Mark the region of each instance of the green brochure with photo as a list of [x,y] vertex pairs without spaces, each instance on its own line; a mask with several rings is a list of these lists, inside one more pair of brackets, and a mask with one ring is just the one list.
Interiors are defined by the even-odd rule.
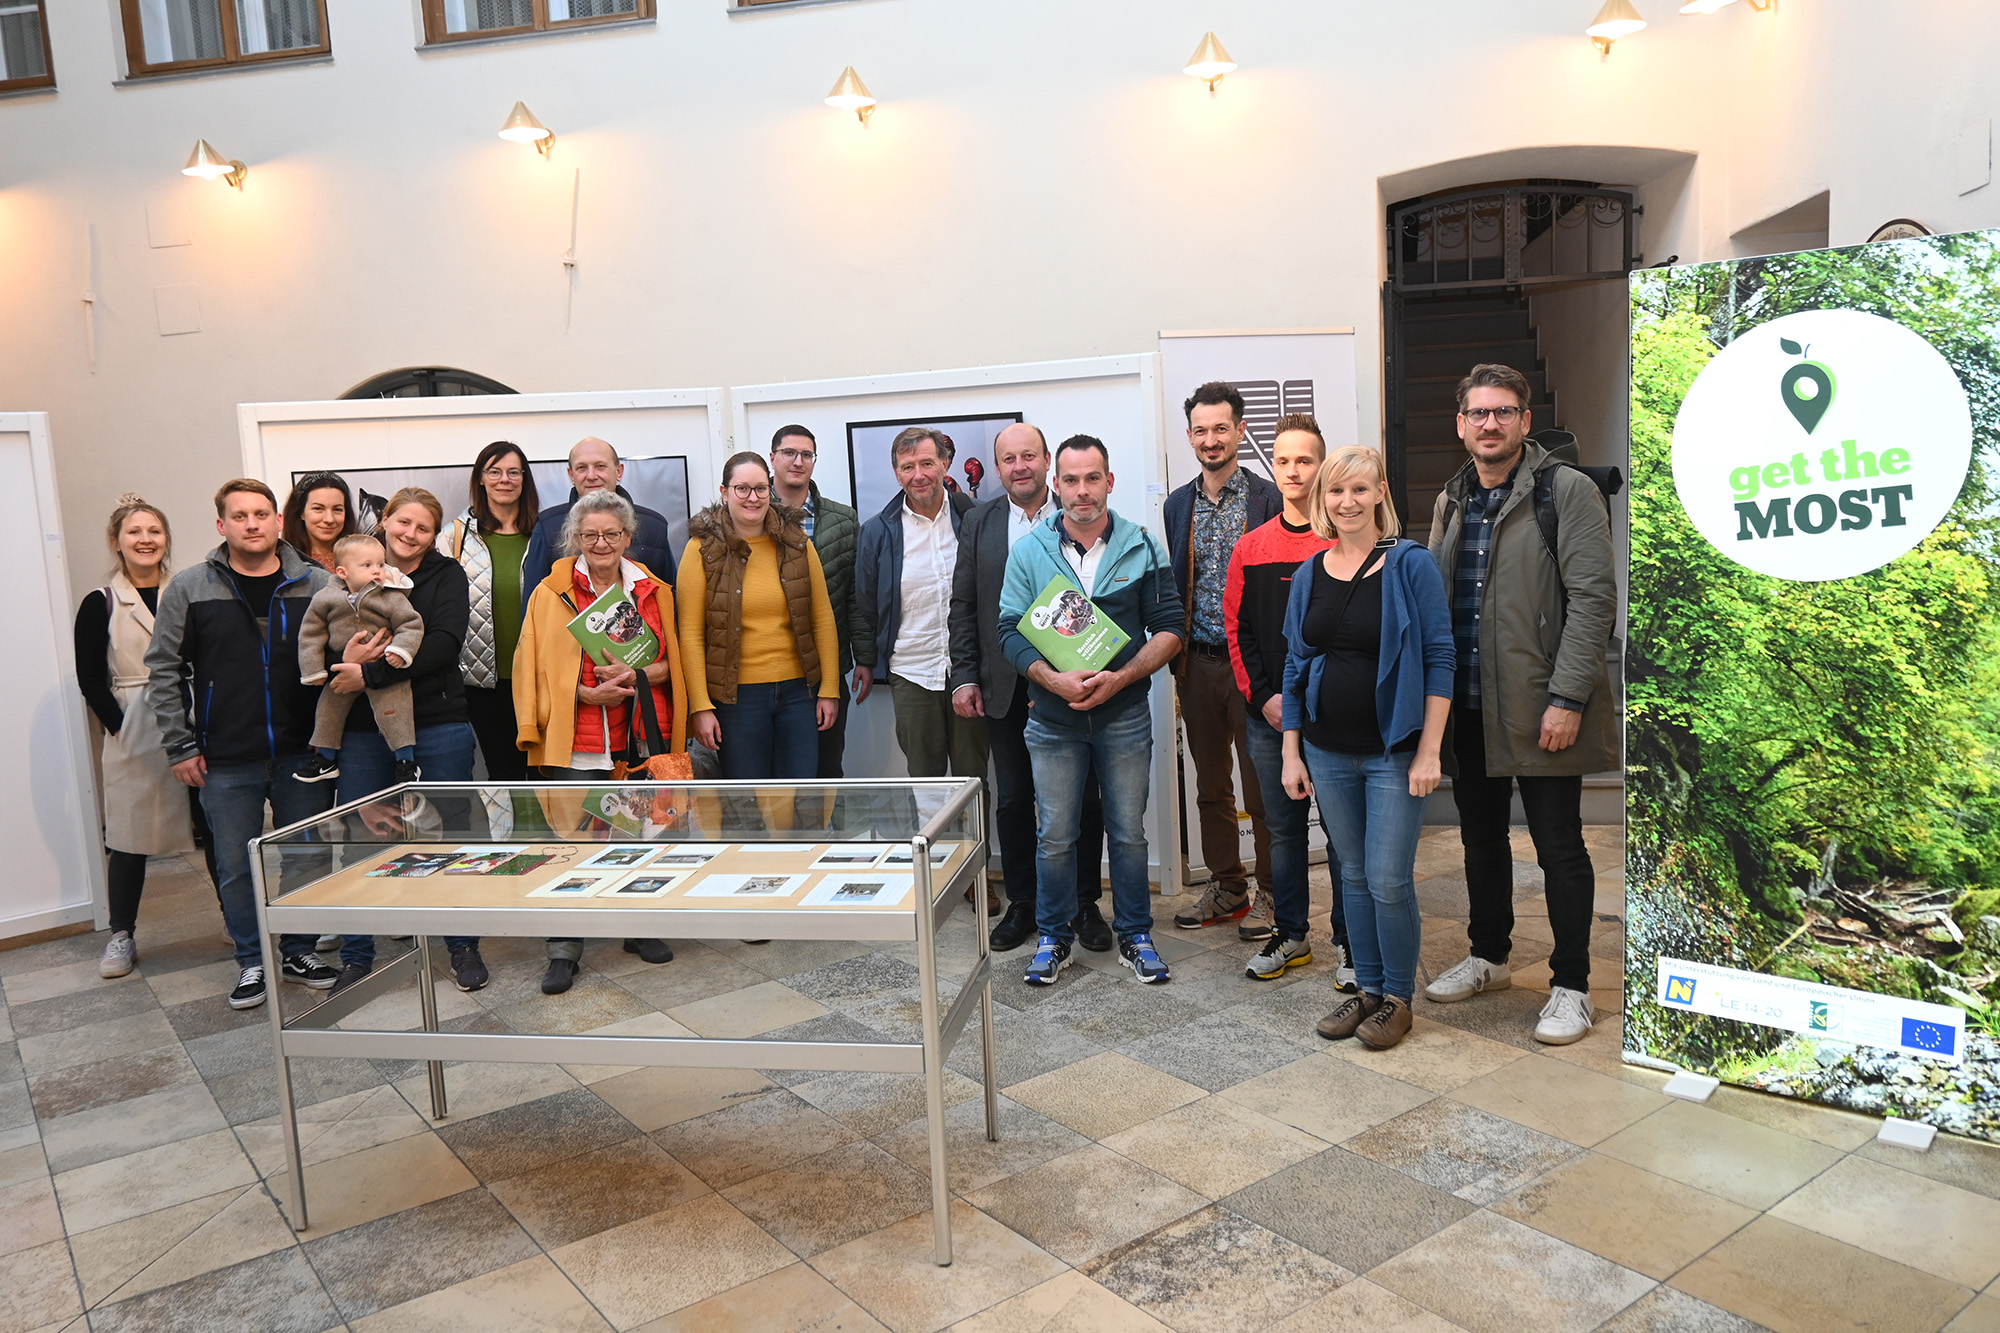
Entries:
[[599,665],[607,665],[614,658],[641,671],[659,658],[661,647],[658,637],[645,622],[636,604],[622,586],[614,585],[569,622],[568,628],[590,658]]
[[1069,580],[1057,574],[1047,584],[1017,624],[1019,629],[1058,672],[1102,670],[1130,640],[1130,636]]

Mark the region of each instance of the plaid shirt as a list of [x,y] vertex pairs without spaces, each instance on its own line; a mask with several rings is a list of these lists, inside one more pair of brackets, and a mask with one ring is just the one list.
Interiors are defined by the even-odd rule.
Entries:
[[1452,619],[1457,651],[1456,701],[1463,707],[1476,710],[1482,705],[1479,647],[1481,617],[1484,607],[1484,585],[1488,576],[1495,520],[1512,488],[1518,468],[1499,485],[1490,489],[1479,486],[1474,473],[1469,486],[1461,526],[1460,544],[1452,588]]
[[1196,484],[1193,496],[1190,578],[1192,599],[1192,634],[1195,644],[1222,648],[1226,642],[1223,607],[1227,571],[1235,544],[1245,535],[1248,525],[1248,479],[1240,466],[1223,486],[1218,500],[1210,501],[1205,485]]

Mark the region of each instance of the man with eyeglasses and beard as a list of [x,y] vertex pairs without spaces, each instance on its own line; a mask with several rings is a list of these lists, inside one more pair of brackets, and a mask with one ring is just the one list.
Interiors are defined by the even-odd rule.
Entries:
[[852,628],[859,520],[855,508],[824,496],[813,479],[817,456],[816,438],[806,426],[794,424],[780,427],[773,435],[771,449],[773,501],[802,512],[801,524],[819,557],[839,639],[840,698],[835,725],[819,733],[818,777],[831,780],[843,777],[844,740],[850,695],[846,679],[853,666]]

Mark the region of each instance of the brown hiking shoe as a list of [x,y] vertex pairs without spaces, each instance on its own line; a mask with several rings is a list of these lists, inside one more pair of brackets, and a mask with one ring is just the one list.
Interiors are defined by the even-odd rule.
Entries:
[[1382,1004],[1381,998],[1362,992],[1349,997],[1316,1024],[1316,1033],[1329,1040],[1345,1039],[1353,1035],[1364,1020],[1373,1015]]
[[1232,893],[1223,889],[1219,882],[1212,882],[1205,890],[1190,911],[1177,914],[1174,918],[1176,926],[1186,929],[1197,929],[1245,917],[1250,908],[1248,893]]
[[1397,1044],[1410,1032],[1413,1022],[1409,1002],[1394,996],[1385,996],[1373,1013],[1354,1030],[1355,1039],[1372,1049],[1385,1050]]

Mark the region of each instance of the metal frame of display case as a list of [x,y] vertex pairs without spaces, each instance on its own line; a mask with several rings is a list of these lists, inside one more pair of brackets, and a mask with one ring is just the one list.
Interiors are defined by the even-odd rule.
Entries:
[[[969,777],[910,841],[912,848],[912,910],[610,908],[591,910],[552,907],[294,906],[267,902],[263,846],[404,790],[534,791],[567,783],[413,783],[351,802],[249,842],[277,1063],[281,1126],[290,1174],[290,1207],[297,1230],[308,1228],[303,1162],[290,1069],[294,1057],[414,1060],[426,1063],[434,1121],[447,1116],[444,1061],[459,1061],[913,1073],[925,1076],[935,1263],[952,1263],[943,1091],[944,1065],[976,1006],[980,1012],[986,1137],[998,1141],[991,963],[985,922],[989,895],[982,781]],[[922,1034],[921,1042],[828,1042],[680,1037],[441,1032],[429,948],[431,935],[610,938],[658,936],[667,920],[676,939],[756,938],[917,943]],[[277,996],[277,936],[284,934],[411,934],[415,947],[338,994],[287,1020]],[[938,989],[937,935],[969,877],[974,897],[977,958],[954,1002],[945,1010]],[[422,1025],[417,1031],[336,1029],[333,1025],[412,978],[417,981]],[[967,839],[969,854],[939,887],[934,884],[929,847],[968,807],[978,810],[977,838]],[[690,790],[795,786],[842,789],[920,786],[948,780],[833,780],[798,784],[740,781],[648,784]],[[620,842],[667,842],[681,839],[620,837]]]

